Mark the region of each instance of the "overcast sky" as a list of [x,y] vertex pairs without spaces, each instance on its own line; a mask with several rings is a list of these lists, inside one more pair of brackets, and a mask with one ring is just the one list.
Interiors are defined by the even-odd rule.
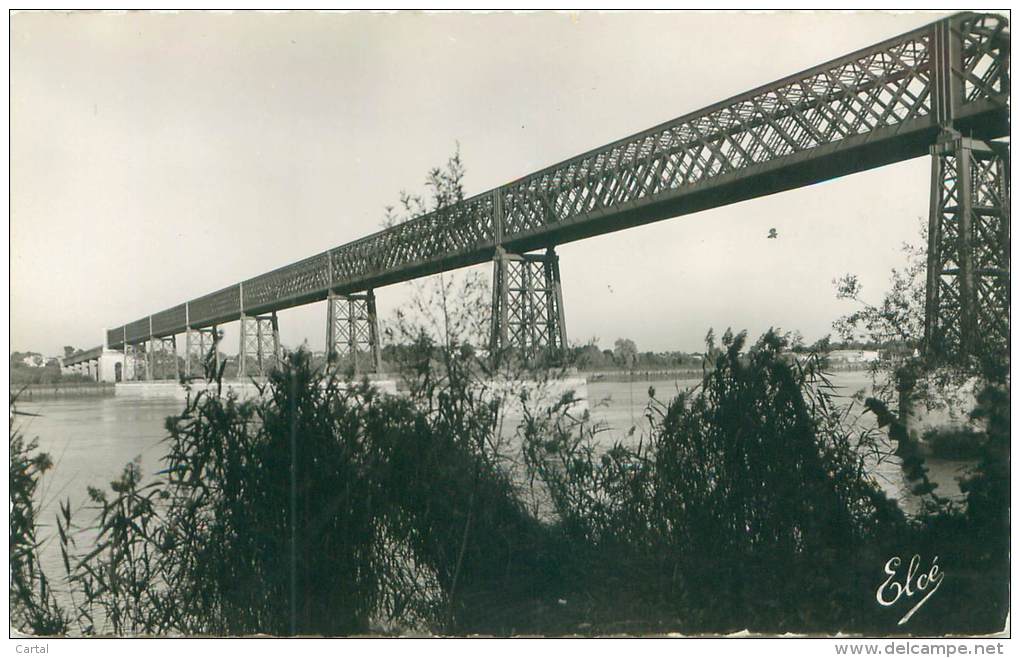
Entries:
[[[12,87],[11,348],[57,354],[65,343],[85,348],[101,343],[103,331],[375,231],[402,189],[421,190],[426,171],[461,146],[468,195],[481,192],[573,155],[938,19],[945,13],[779,13],[314,14],[20,13],[12,17]],[[821,184],[562,246],[560,253],[569,340],[632,338],[641,350],[700,349],[707,329],[747,328],[754,336],[771,326],[800,330],[811,341],[829,332],[832,320],[851,307],[835,299],[832,278],[858,272],[869,295],[878,300],[905,241],[917,241],[918,219],[927,216],[930,161],[925,157]],[[280,313],[284,344],[324,347],[325,303]],[[409,297],[408,283],[376,290],[383,319]],[[237,332],[227,333],[232,352]]]

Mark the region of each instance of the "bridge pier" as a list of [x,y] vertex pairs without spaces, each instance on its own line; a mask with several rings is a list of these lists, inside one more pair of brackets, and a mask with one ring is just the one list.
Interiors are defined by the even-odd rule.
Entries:
[[544,254],[514,254],[506,252],[502,247],[497,247],[494,258],[492,312],[490,351],[497,365],[506,355],[517,354],[527,363],[533,363],[543,358],[553,362],[560,360],[567,344],[564,312],[558,258],[553,248],[548,248]]
[[188,327],[185,333],[185,377],[202,377],[205,373],[205,364],[211,350],[213,351],[212,358],[214,373],[218,373],[220,368],[220,362],[218,345],[219,337],[217,326],[195,329]]
[[1007,354],[1009,349],[1010,243],[1009,216],[1010,193],[1008,145],[963,137],[954,131],[947,131],[931,149],[932,159],[931,199],[929,222],[925,326],[925,354],[931,363],[958,362],[987,355]]
[[137,381],[145,379],[145,365],[144,346],[124,343],[124,354],[125,364],[123,374],[124,381]]
[[277,314],[274,310],[270,315],[256,316],[241,315],[239,364],[237,377],[242,380],[245,376],[259,377],[265,376],[279,365],[281,353],[280,347]]
[[[327,297],[327,337],[326,342],[327,362],[339,364],[341,359],[348,359],[353,368],[354,373],[381,372],[382,368],[378,321],[374,292],[370,289],[363,294],[349,295],[340,295],[330,291]],[[364,353],[368,354],[366,359]]]
[[175,380],[179,378],[179,369],[177,359],[176,335],[172,335],[150,340],[154,379],[164,379]]

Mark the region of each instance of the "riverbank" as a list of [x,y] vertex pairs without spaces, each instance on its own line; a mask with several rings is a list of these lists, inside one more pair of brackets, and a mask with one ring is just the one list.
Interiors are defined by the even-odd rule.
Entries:
[[16,396],[19,402],[30,401],[36,399],[47,399],[69,397],[92,396],[114,396],[115,385],[111,383],[99,382],[74,382],[72,383],[38,384],[19,386],[10,386],[10,394],[12,398]]
[[[706,370],[701,367],[694,368],[670,369],[645,369],[637,368],[633,370],[619,369],[584,370],[578,368],[577,375],[587,378],[590,383],[596,381],[607,382],[628,382],[701,379]],[[870,371],[871,364],[862,362],[858,363],[831,362],[823,369],[827,372],[844,372],[849,373]],[[713,369],[709,366],[707,370]]]

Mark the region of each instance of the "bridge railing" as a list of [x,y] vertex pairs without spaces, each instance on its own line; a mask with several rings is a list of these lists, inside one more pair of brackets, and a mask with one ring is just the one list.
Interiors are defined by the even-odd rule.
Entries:
[[[182,322],[180,306],[152,316],[152,336],[236,319],[242,314],[276,310],[324,298],[329,290],[353,292],[489,260],[497,244],[524,251],[757,196],[923,154],[941,127],[1001,112],[1008,102],[1009,45],[1005,18],[965,12],[876,44],[567,160],[506,185],[186,303]],[[149,338],[149,317],[108,332],[108,344],[113,347]],[[851,148],[859,149],[852,159],[844,155]]]

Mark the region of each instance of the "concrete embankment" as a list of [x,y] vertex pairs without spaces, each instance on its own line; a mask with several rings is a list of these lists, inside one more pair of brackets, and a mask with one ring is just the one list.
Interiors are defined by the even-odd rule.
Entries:
[[77,383],[39,384],[20,386],[10,385],[10,393],[12,397],[16,396],[19,401],[29,401],[35,399],[66,397],[95,396],[114,395],[115,387],[112,383],[75,382]]

